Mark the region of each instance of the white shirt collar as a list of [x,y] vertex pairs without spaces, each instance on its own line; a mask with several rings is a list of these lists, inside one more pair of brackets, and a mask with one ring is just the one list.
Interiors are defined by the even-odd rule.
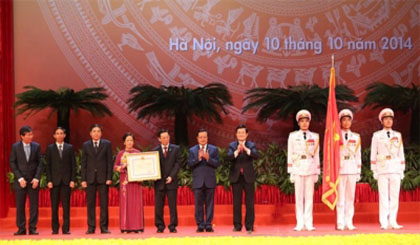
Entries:
[[203,150],[207,150],[207,144],[206,144],[203,146],[200,144],[199,145],[199,149],[202,149],[202,147],[205,149]]
[[28,143],[25,143],[22,141],[23,146],[30,146],[30,143],[26,144]]
[[95,142],[97,142],[98,146],[100,143],[100,138],[99,140],[95,141],[96,140],[92,140],[92,143],[95,144]]
[[64,147],[64,142],[60,143],[56,142],[57,147],[60,148],[60,146]]
[[350,129],[346,131],[345,130],[341,130],[343,136],[344,135],[347,133],[349,135],[353,134],[352,133],[352,132]]
[[[161,144],[162,149],[166,148],[165,147],[165,145]],[[169,144],[166,145],[167,149],[169,149]]]
[[303,137],[304,133],[306,133],[306,137],[309,138],[310,138],[311,134],[312,133],[308,130],[304,131],[303,130],[299,130],[300,133]]

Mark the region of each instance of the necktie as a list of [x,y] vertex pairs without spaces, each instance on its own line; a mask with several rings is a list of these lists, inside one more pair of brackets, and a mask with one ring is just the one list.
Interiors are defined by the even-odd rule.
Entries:
[[390,137],[390,131],[387,131],[387,135],[389,139]]
[[167,146],[164,146],[163,151],[164,156],[166,159],[167,155]]
[[60,158],[62,158],[63,148],[62,144],[60,144],[59,147],[59,152]]
[[345,140],[348,140],[348,133],[345,133]]
[[306,135],[306,132],[303,133],[304,140],[308,139],[307,138]]
[[30,155],[30,145],[25,145],[24,148],[25,152],[26,160],[29,161]]
[[98,142],[94,142],[94,148],[96,154],[98,151]]

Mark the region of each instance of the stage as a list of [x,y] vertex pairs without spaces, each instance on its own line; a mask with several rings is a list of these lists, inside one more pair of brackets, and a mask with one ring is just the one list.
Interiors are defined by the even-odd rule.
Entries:
[[173,234],[166,231],[159,235],[153,227],[146,227],[145,232],[137,234],[123,234],[116,228],[111,229],[112,234],[102,235],[97,233],[93,235],[84,235],[85,229],[80,228],[72,229],[72,235],[51,235],[50,229],[46,228],[39,229],[40,235],[34,236],[24,236],[16,237],[12,235],[13,230],[4,230],[0,231],[0,244],[76,244],[81,245],[86,244],[90,245],[101,244],[122,244],[126,245],[131,244],[180,244],[184,245],[189,244],[239,244],[243,245],[248,244],[277,244],[281,243],[290,244],[370,244],[374,243],[383,245],[386,244],[420,244],[420,224],[404,224],[404,228],[400,230],[380,230],[378,224],[362,224],[357,226],[358,229],[354,231],[335,231],[333,225],[316,225],[316,230],[311,232],[307,231],[303,231],[299,232],[293,231],[293,225],[269,226],[257,226],[255,232],[247,235],[246,231],[238,232],[233,232],[231,226],[215,226],[215,233],[195,233],[195,227],[187,226],[178,228],[178,233]]
[[[256,212],[255,231],[250,235],[244,229],[240,232],[232,232],[232,205],[215,205],[214,233],[196,233],[196,227],[194,221],[194,205],[182,205],[178,207],[179,223],[177,234],[169,233],[167,228],[163,234],[156,233],[153,216],[154,212],[154,206],[144,206],[146,228],[143,233],[137,233],[122,234],[119,229],[119,207],[109,207],[109,221],[111,234],[100,234],[99,227],[94,235],[84,235],[87,228],[86,221],[86,207],[71,207],[71,235],[52,235],[50,225],[50,208],[46,207],[40,209],[38,230],[40,234],[35,236],[12,236],[16,230],[15,223],[15,208],[10,208],[8,217],[0,219],[0,240],[13,240],[17,241],[29,239],[42,242],[46,239],[63,240],[83,239],[80,244],[87,242],[92,245],[93,239],[106,239],[113,244],[122,239],[129,241],[133,239],[145,239],[144,242],[151,241],[160,242],[169,240],[164,238],[174,238],[181,239],[181,244],[206,242],[206,244],[227,243],[231,241],[235,243],[254,243],[259,241],[270,244],[280,242],[313,242],[320,238],[325,243],[331,243],[336,239],[350,239],[349,244],[360,240],[367,241],[383,239],[384,243],[394,243],[406,238],[416,242],[409,242],[404,244],[420,244],[420,202],[401,202],[398,217],[398,222],[405,227],[399,230],[390,229],[381,231],[378,219],[378,203],[356,203],[354,223],[358,230],[352,231],[347,230],[341,231],[335,230],[335,214],[324,205],[320,203],[314,204],[314,221],[315,231],[294,231],[295,221],[294,204],[282,205],[256,205]],[[168,210],[165,206],[165,219],[168,223]],[[416,236],[402,236],[412,233]],[[399,235],[389,237],[388,234]],[[287,240],[292,238],[298,238],[295,240]],[[97,219],[99,214],[97,209]],[[116,241],[112,239],[120,239]]]
[[241,232],[232,232],[232,226],[214,226],[215,232],[211,233],[207,232],[197,233],[195,226],[179,226],[177,234],[169,233],[168,228],[162,233],[156,233],[155,227],[146,227],[144,233],[128,233],[130,234],[121,233],[118,227],[110,227],[111,234],[101,234],[98,228],[95,234],[89,235],[85,235],[86,228],[79,228],[71,229],[71,235],[62,235],[61,233],[57,235],[52,235],[51,230],[47,227],[42,227],[38,230],[40,234],[35,236],[12,236],[16,229],[8,229],[0,231],[0,240],[23,239],[34,239],[38,240],[47,239],[131,239],[161,238],[184,237],[220,237],[224,236],[235,237],[252,237],[267,236],[290,237],[325,236],[329,235],[336,236],[351,236],[361,234],[418,234],[420,237],[420,223],[401,223],[404,227],[399,230],[387,229],[389,230],[381,230],[378,223],[356,224],[357,230],[351,231],[348,230],[340,231],[335,230],[334,224],[315,224],[316,231],[302,231],[298,232],[293,230],[294,225],[264,226],[256,226],[255,230],[252,234],[248,234],[243,228]]

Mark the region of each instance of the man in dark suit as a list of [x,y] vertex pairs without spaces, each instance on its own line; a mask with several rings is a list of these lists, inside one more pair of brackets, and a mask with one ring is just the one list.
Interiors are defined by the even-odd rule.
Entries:
[[63,219],[62,234],[70,234],[70,198],[71,190],[74,186],[76,167],[74,151],[72,145],[64,142],[66,135],[66,130],[61,127],[57,127],[54,132],[53,136],[56,142],[48,146],[46,152],[46,163],[48,187],[50,190],[52,214],[52,234],[58,234],[59,225],[58,210],[60,198],[62,202],[63,212]]
[[29,231],[29,235],[38,235],[36,228],[38,221],[38,202],[39,182],[43,169],[41,152],[41,148],[39,144],[33,141],[33,133],[31,127],[27,126],[23,126],[20,130],[21,141],[13,144],[10,156],[10,167],[15,177],[14,184],[17,211],[16,222],[18,229],[13,235],[26,235],[26,225],[25,208],[26,196],[29,195],[30,208]]
[[234,202],[233,211],[234,215],[233,217],[234,231],[241,231],[242,227],[241,207],[242,205],[242,190],[245,190],[245,202],[246,208],[245,227],[248,233],[252,233],[254,229],[254,222],[255,218],[254,207],[254,183],[256,178],[253,163],[254,159],[258,158],[258,152],[255,143],[246,140],[248,136],[248,130],[245,125],[239,125],[236,129],[236,137],[237,141],[230,143],[228,149],[226,160],[231,161],[231,165],[229,178],[233,188],[233,204]]
[[96,203],[96,193],[99,192],[100,212],[100,225],[101,233],[104,234],[111,233],[108,229],[108,187],[112,184],[113,166],[111,142],[102,138],[102,127],[98,124],[93,124],[90,128],[90,132],[91,140],[86,141],[83,145],[81,165],[82,187],[87,189],[86,193],[87,197],[88,229],[86,234],[91,234],[95,233],[96,221],[96,215],[95,211]]
[[[214,212],[214,193],[216,186],[216,180],[215,171],[219,164],[219,152],[216,146],[208,144],[208,133],[206,129],[201,129],[196,133],[198,144],[190,148],[188,164],[193,170],[193,180],[192,187],[194,191],[195,201],[195,218],[197,225],[197,232],[203,232],[205,228],[207,232],[214,232],[212,225],[212,223]],[[206,210],[206,220],[204,220],[204,213],[203,209],[204,203]]]
[[178,179],[177,175],[180,168],[182,159],[181,150],[178,145],[170,144],[170,136],[167,129],[161,129],[158,133],[158,141],[161,143],[152,150],[155,151],[159,151],[160,161],[161,179],[155,181],[154,185],[155,195],[155,223],[158,233],[163,233],[165,227],[163,211],[166,195],[168,197],[168,201],[170,213],[170,223],[167,227],[171,233],[177,233],[176,226],[178,225],[177,208],[176,201],[177,203],[177,197]]

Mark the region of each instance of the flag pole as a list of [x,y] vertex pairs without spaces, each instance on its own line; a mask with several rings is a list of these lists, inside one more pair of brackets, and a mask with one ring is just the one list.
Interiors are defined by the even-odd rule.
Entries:
[[[335,229],[338,230],[337,218],[337,214],[336,205],[333,211],[334,213],[335,225]],[[334,54],[332,54],[331,58],[332,64],[332,68],[334,68]]]

